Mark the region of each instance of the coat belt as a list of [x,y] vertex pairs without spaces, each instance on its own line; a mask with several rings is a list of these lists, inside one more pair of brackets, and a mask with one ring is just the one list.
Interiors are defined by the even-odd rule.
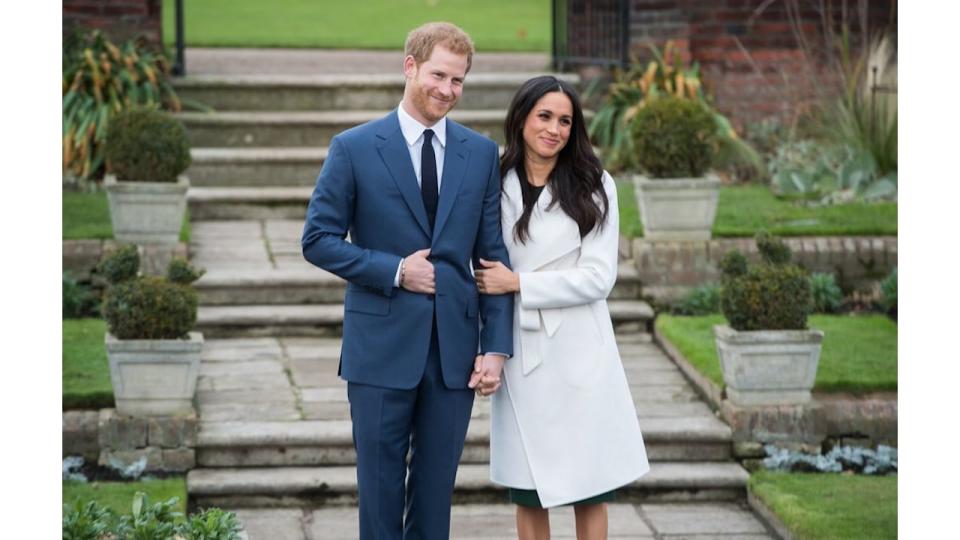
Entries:
[[540,340],[543,332],[548,337],[553,337],[563,320],[562,313],[559,308],[549,309],[525,309],[519,306],[518,300],[518,317],[520,330],[521,366],[523,375],[527,375],[542,363],[540,352]]

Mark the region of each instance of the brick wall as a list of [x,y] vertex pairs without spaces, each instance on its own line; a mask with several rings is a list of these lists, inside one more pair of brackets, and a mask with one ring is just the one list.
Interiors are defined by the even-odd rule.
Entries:
[[158,47],[162,44],[161,17],[162,0],[62,0],[62,20],[64,37],[76,30],[80,31],[99,29],[113,41],[118,42],[143,36],[150,43]]
[[[821,2],[811,0],[629,0],[630,53],[645,61],[650,58],[648,45],[652,44],[661,49],[667,40],[675,40],[685,60],[699,62],[704,83],[715,98],[717,107],[742,127],[745,123],[776,115],[789,115],[835,83],[828,70],[822,30],[826,20],[832,20],[832,27],[839,28],[841,20],[847,20],[857,40],[864,25],[872,32],[888,26],[896,31],[896,0],[866,0],[866,17],[862,18],[858,3],[853,0],[829,2],[832,12],[825,17],[819,10]],[[590,34],[588,30],[581,28],[576,32],[570,31],[569,41],[573,42]],[[596,0],[557,0],[574,4],[607,4]],[[571,28],[588,24],[588,18],[570,19]],[[569,43],[569,50],[584,51],[584,44]],[[798,34],[807,42],[807,48],[798,46]],[[804,49],[812,53],[810,60],[805,57]]]

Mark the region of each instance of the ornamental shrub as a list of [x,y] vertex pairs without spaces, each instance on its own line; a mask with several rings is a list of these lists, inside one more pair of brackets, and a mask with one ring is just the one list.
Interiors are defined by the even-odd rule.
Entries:
[[890,273],[881,283],[881,303],[885,311],[889,314],[896,320],[897,310],[897,269],[895,266]]
[[115,284],[136,278],[140,265],[140,257],[136,245],[128,244],[120,247],[110,255],[101,260],[97,268],[98,272],[104,277],[108,284]]
[[812,273],[810,277],[811,292],[814,312],[819,313],[835,313],[841,306],[843,299],[843,294],[837,283],[834,275],[827,273]]
[[654,178],[701,177],[710,166],[716,151],[716,123],[710,112],[698,102],[665,96],[654,100],[638,111],[631,127],[639,165]]
[[186,170],[191,163],[190,150],[185,128],[181,122],[168,113],[146,107],[137,107],[117,114],[110,122],[107,131],[105,152],[108,170],[116,175],[119,180],[151,182],[177,182],[177,176]]
[[198,294],[189,284],[203,273],[193,268],[185,261],[175,259],[168,267],[168,279],[152,276],[135,277],[139,267],[139,258],[132,267],[133,277],[130,276],[130,252],[127,247],[116,252],[101,263],[101,268],[111,269],[123,269],[123,273],[115,270],[108,277],[109,285],[104,296],[103,313],[111,333],[119,339],[184,339],[197,322]]
[[807,328],[807,319],[813,308],[810,280],[805,270],[789,262],[789,251],[778,238],[759,233],[756,240],[761,251],[762,262],[747,266],[745,271],[741,262],[743,255],[735,251],[725,257],[721,266],[723,270],[723,288],[721,298],[722,311],[731,328],[739,331],[762,330],[801,330]]
[[673,311],[675,314],[682,315],[699,316],[712,314],[720,312],[721,285],[714,283],[708,283],[696,287],[686,294],[675,307]]

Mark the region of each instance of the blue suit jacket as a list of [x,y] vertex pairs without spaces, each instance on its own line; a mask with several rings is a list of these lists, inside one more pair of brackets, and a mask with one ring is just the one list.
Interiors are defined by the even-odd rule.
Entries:
[[[346,131],[333,138],[308,208],[301,246],[306,260],[347,280],[340,374],[346,381],[406,390],[419,384],[426,362],[435,308],[444,383],[450,388],[466,388],[480,341],[482,351],[512,354],[513,295],[480,296],[470,271],[471,259],[477,268],[479,258],[509,262],[500,226],[500,191],[498,147],[494,142],[447,118],[447,138],[435,226],[431,232],[418,184],[395,109],[390,115]],[[436,279],[436,295],[417,294],[392,286],[398,266],[404,256],[429,246]],[[348,231],[352,242],[344,241]]]

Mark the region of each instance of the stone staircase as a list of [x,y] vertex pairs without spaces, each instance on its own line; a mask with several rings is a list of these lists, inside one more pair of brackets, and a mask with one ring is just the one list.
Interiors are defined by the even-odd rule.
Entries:
[[[175,84],[181,97],[210,104],[216,113],[181,113],[193,146],[189,200],[192,224],[191,259],[208,271],[196,284],[201,299],[197,325],[207,338],[196,399],[200,420],[196,468],[186,476],[191,506],[215,505],[237,510],[250,531],[262,531],[265,538],[356,538],[356,475],[345,383],[337,377],[345,282],[308,264],[302,258],[299,242],[306,206],[331,137],[345,128],[381,116],[400,102],[403,77],[389,75],[192,76]],[[650,473],[621,491],[624,504],[611,506],[611,529],[624,538],[659,537],[681,513],[721,516],[704,533],[742,532],[744,538],[770,538],[743,506],[748,473],[732,459],[731,431],[704,403],[665,354],[652,343],[648,332],[654,313],[640,298],[640,282],[632,262],[623,260],[609,304],[652,468]],[[488,481],[489,400],[477,398],[456,485],[454,525],[471,524],[486,515],[501,521],[493,538],[516,537],[504,491]],[[498,140],[507,103],[517,87],[530,73],[480,73],[473,75],[453,118]],[[688,508],[665,503],[692,502]]]
[[[403,90],[402,75],[331,75],[321,76],[275,75],[268,76],[228,75],[191,77],[177,82],[176,88],[183,99],[211,106],[216,112],[182,112],[179,116],[186,126],[192,148],[193,164],[187,172],[192,184],[189,201],[192,219],[302,218],[313,185],[327,152],[330,139],[339,132],[361,123],[381,117],[400,103]],[[500,142],[506,108],[516,88],[534,73],[477,73],[470,75],[470,87],[450,117]],[[575,84],[578,77],[563,75]]]

